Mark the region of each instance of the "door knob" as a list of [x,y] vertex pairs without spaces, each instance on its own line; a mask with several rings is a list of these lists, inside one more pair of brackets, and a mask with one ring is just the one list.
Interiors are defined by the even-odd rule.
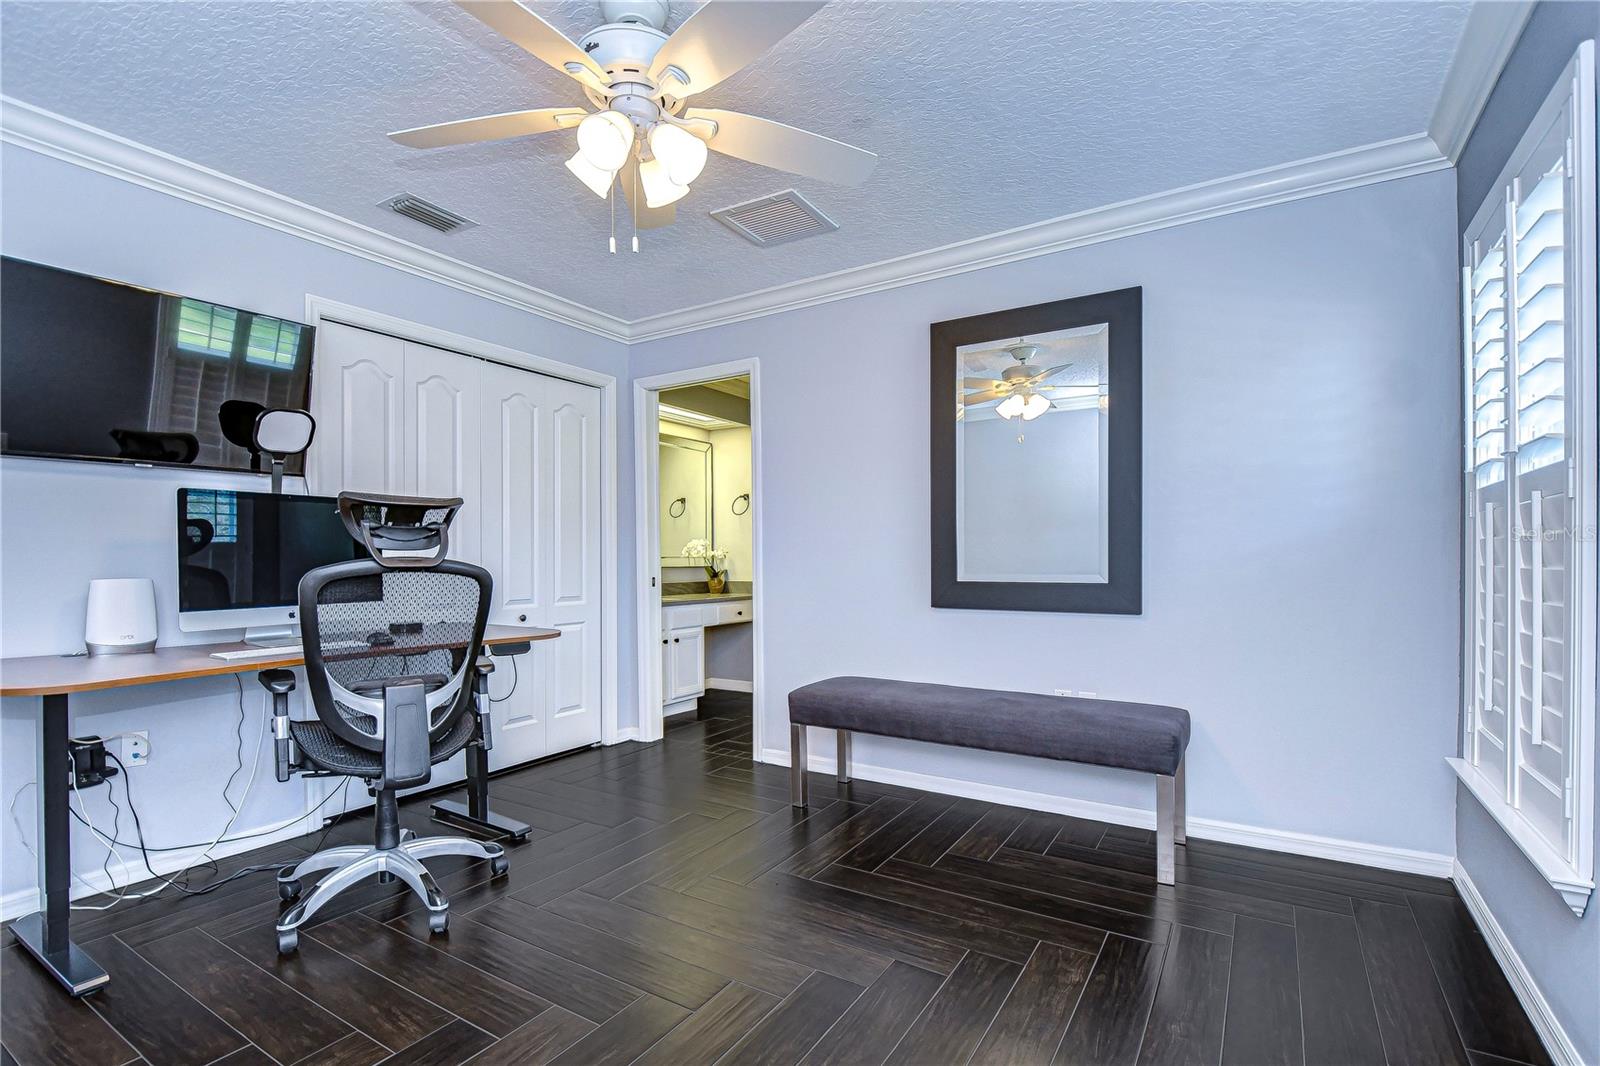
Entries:
[[527,617],[524,613],[518,616],[518,622],[527,622]]

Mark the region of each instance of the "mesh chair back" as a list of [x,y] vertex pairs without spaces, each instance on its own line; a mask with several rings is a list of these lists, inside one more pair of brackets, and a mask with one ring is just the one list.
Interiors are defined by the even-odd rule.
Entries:
[[321,567],[306,574],[299,586],[300,614],[308,683],[319,718],[341,739],[367,750],[382,750],[383,685],[414,678],[426,685],[430,739],[437,740],[450,730],[469,707],[472,696],[468,675],[479,655],[487,622],[491,576],[480,567],[449,559],[425,569],[392,569],[370,559]]

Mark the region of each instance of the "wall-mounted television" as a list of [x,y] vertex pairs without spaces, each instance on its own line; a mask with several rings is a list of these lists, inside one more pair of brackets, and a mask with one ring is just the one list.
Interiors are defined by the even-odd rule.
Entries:
[[[228,440],[218,414],[229,400],[249,401],[270,408],[308,408],[313,330],[309,325],[197,299],[160,292],[0,256],[0,452],[10,455],[111,461],[245,471],[264,468],[246,446]],[[303,474],[303,456],[289,457],[286,473]]]

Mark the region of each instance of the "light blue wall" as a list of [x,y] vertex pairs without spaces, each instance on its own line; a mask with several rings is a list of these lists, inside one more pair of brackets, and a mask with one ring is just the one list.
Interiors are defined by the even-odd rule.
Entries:
[[[1194,715],[1190,778],[1192,816],[1450,855],[1455,790],[1443,757],[1454,749],[1457,663],[1457,381],[1453,174],[1441,171],[1018,262],[633,347],[633,373],[643,376],[746,357],[759,357],[766,671],[759,705],[768,749],[786,747],[786,693],[821,676],[859,674],[1046,692],[1058,687],[1188,707]],[[929,607],[928,325],[934,321],[1138,285],[1144,289],[1144,613],[1140,618],[938,610]],[[861,736],[858,762],[1041,793],[1150,808],[1148,777]]]
[[[1457,857],[1534,978],[1585,1062],[1600,1062],[1600,906],[1592,898],[1585,916],[1577,918],[1466,788],[1462,786],[1457,795]],[[1600,5],[1580,2],[1544,2],[1535,9],[1459,161],[1457,173],[1458,215],[1462,227],[1470,222],[1544,99],[1582,41],[1600,37]],[[1596,816],[1596,847],[1600,850],[1600,816]]]
[[[9,145],[0,150],[0,246],[5,254],[301,320],[309,293],[615,375],[619,380],[619,514],[632,515],[631,403],[626,346],[431,281]],[[163,644],[178,641],[171,522],[173,491],[180,484],[260,488],[261,480],[244,475],[187,473],[8,458],[0,463],[0,648],[6,656],[82,650],[85,589],[94,576],[156,577]],[[152,845],[210,839],[229,817],[219,795],[235,759],[239,693],[230,679],[177,683],[73,698],[73,730],[78,733],[149,729],[152,761],[134,772],[133,786]],[[37,700],[10,699],[0,710],[0,803],[8,804],[35,774]],[[294,817],[305,810],[305,785],[273,781],[270,746],[233,834]],[[9,815],[0,820],[0,901],[14,909],[35,879],[35,868]],[[266,701],[247,675],[244,770],[233,789],[239,799]],[[633,663],[635,639],[632,596],[622,596],[619,661]],[[98,869],[105,851],[82,831],[75,833],[74,869]],[[623,587],[631,589],[634,564],[631,521],[619,530]],[[30,844],[34,835],[34,791],[29,787],[15,807]],[[636,717],[632,671],[623,671],[620,687],[625,726]],[[92,818],[110,825],[110,811],[98,791],[85,797]],[[125,816],[122,839],[133,839]]]

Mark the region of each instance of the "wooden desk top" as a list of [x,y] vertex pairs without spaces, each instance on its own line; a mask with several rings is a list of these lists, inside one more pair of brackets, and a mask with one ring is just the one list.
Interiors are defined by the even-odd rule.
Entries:
[[[304,665],[304,657],[297,652],[242,660],[223,660],[210,657],[213,652],[245,649],[251,646],[238,642],[159,647],[150,653],[88,657],[53,655],[0,659],[0,696],[32,696],[73,693],[141,685],[183,679],[224,675]],[[559,638],[559,630],[489,625],[483,643],[488,646]]]

